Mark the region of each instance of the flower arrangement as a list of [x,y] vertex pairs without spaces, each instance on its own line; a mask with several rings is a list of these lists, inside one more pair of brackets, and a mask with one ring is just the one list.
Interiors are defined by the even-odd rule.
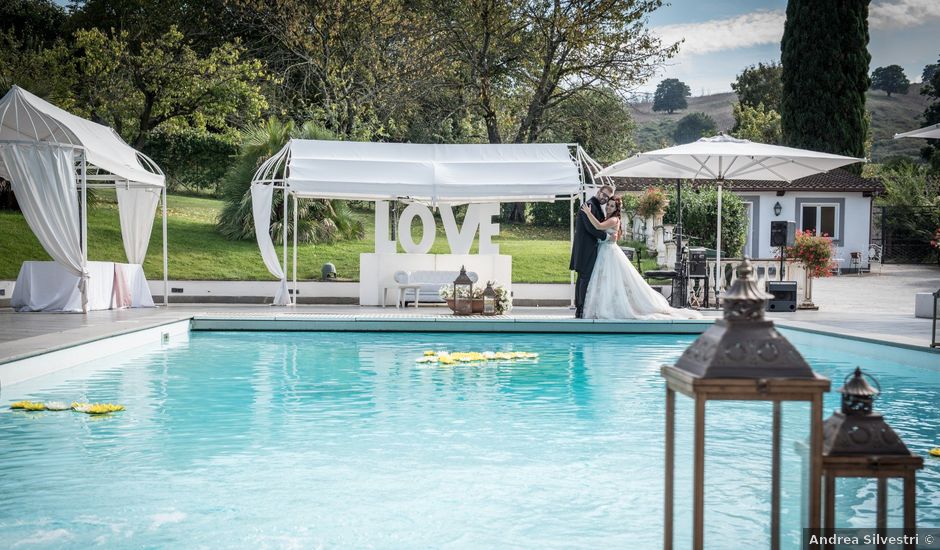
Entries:
[[[496,301],[495,308],[497,316],[512,310],[512,299],[510,293],[501,285],[493,281],[489,281],[493,288],[496,294]],[[450,301],[454,300],[454,287],[451,283],[443,286],[439,290],[439,296],[446,301]],[[479,285],[473,288],[473,292],[472,299],[482,301],[484,292],[486,285]]]
[[642,217],[654,217],[664,213],[668,205],[668,198],[665,192],[660,188],[648,187],[636,202],[636,213]]
[[787,247],[786,252],[787,257],[799,260],[807,271],[808,275],[815,278],[832,276],[834,266],[832,261],[833,253],[832,239],[827,234],[817,235],[811,230],[796,231],[793,247]]
[[454,352],[429,350],[424,352],[423,356],[416,359],[415,363],[431,363],[446,366],[460,363],[464,364],[479,365],[490,363],[536,362],[540,359],[538,353],[518,351],[512,352],[494,352],[490,351],[478,352]]

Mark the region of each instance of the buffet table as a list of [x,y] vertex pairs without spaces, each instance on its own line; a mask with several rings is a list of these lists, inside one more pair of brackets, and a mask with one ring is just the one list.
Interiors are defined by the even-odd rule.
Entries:
[[[58,263],[50,261],[26,261],[21,267],[11,298],[11,306],[18,311],[82,312],[81,295],[78,287],[79,277],[71,273]],[[109,262],[87,262],[87,268],[90,274],[87,292],[89,311],[95,310],[118,309],[129,307],[154,307],[154,303],[141,265]]]

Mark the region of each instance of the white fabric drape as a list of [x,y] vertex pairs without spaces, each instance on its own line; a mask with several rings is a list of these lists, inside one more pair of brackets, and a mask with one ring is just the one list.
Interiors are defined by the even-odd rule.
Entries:
[[264,263],[271,274],[280,279],[280,284],[274,300],[274,305],[290,305],[290,300],[285,272],[278,259],[277,253],[270,235],[270,219],[274,188],[270,185],[251,185],[253,217],[256,237]]
[[160,188],[124,188],[120,186],[116,188],[119,214],[124,249],[128,262],[134,264],[143,264],[151,235],[157,205],[160,199]]
[[29,226],[45,250],[53,259],[79,278],[78,286],[81,292],[83,310],[87,310],[87,285],[88,277],[81,246],[81,232],[75,174],[75,149],[40,143],[0,145],[0,156],[7,169],[16,199]]

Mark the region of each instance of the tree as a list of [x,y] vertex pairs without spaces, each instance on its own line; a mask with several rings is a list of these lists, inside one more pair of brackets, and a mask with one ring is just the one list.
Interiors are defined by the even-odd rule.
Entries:
[[907,78],[901,66],[897,65],[890,65],[886,67],[879,67],[874,70],[871,77],[871,89],[886,91],[889,98],[892,93],[906,94],[911,83]]
[[[920,91],[921,94],[933,99],[931,103],[927,106],[924,112],[923,117],[926,126],[928,125],[940,123],[940,71],[935,71],[930,80],[925,82]],[[940,140],[933,139],[927,140],[927,144],[921,151],[922,157],[927,160],[931,167],[931,171],[936,175],[940,175]],[[935,66],[940,66],[940,59],[937,65]]]
[[679,120],[674,134],[674,138],[677,144],[681,144],[690,143],[704,136],[712,135],[718,131],[717,125],[713,119],[705,113],[701,112],[697,112],[688,114]]
[[228,43],[213,49],[205,57],[198,54],[175,27],[171,28],[157,40],[141,42],[138,51],[131,47],[126,33],[107,35],[96,29],[76,31],[75,44],[80,53],[75,59],[79,77],[77,101],[92,119],[110,125],[137,148],[146,144],[148,133],[163,124],[191,127],[223,133],[256,120],[267,103],[259,90],[264,74],[258,60],[242,60],[243,48],[237,43]]
[[[486,140],[491,143],[530,143],[544,140],[555,111],[589,90],[606,88],[621,94],[653,75],[658,67],[678,50],[676,44],[664,45],[646,26],[648,15],[662,5],[661,0],[573,0],[565,2],[536,2],[520,0],[424,0],[421,5],[434,15],[434,34],[442,37],[448,58],[457,61],[457,75],[464,88],[468,106],[483,119],[486,129]],[[525,209],[523,203],[516,203],[507,214],[508,221],[523,221]]]
[[940,64],[929,64],[924,67],[921,78],[922,83],[927,83],[931,81],[933,77],[940,69]]
[[691,90],[686,84],[674,78],[662,80],[658,86],[654,94],[653,111],[665,111],[671,115],[675,110],[679,110],[687,108],[687,102],[685,98],[691,95]]
[[[781,49],[782,78],[781,119],[784,142],[790,146],[862,158],[867,134],[865,94],[869,86],[868,69],[870,58],[868,51],[868,1],[844,2],[837,0],[789,0]],[[860,173],[860,165],[851,169]]]
[[[223,187],[225,205],[219,216],[218,229],[226,237],[232,240],[249,240],[255,238],[250,185],[255,172],[262,162],[279,151],[290,138],[331,140],[336,138],[335,134],[315,123],[307,121],[298,129],[292,121],[282,121],[272,117],[265,122],[251,126],[244,133],[239,153],[225,177]],[[344,201],[337,201],[314,199],[300,199],[298,203],[298,242],[331,242],[346,238],[362,238],[364,234],[363,224],[355,218]],[[271,226],[275,241],[282,239],[285,226],[283,218],[283,193],[274,193]]]
[[760,63],[745,68],[731,85],[738,97],[738,101],[744,106],[755,107],[762,103],[767,110],[779,111],[782,92],[782,66],[778,63],[773,61],[766,64]]
[[735,137],[762,143],[780,145],[782,141],[781,116],[775,110],[767,109],[761,102],[755,107],[736,102],[733,106],[733,114],[735,121],[734,128],[731,133]]
[[9,37],[20,43],[23,48],[34,49],[51,46],[61,35],[61,30],[67,19],[67,13],[62,7],[50,0],[6,0],[0,4],[0,33],[8,34]]

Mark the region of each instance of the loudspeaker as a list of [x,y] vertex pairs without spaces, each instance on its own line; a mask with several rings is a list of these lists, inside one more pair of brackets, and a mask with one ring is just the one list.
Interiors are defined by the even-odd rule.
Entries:
[[707,274],[706,259],[706,253],[704,248],[689,248],[689,277],[705,277]]
[[770,236],[770,247],[793,246],[795,237],[795,222],[791,221],[771,221]]
[[769,301],[767,307],[767,311],[789,311],[791,312],[796,310],[797,292],[797,283],[794,281],[767,281],[767,291],[775,296]]

